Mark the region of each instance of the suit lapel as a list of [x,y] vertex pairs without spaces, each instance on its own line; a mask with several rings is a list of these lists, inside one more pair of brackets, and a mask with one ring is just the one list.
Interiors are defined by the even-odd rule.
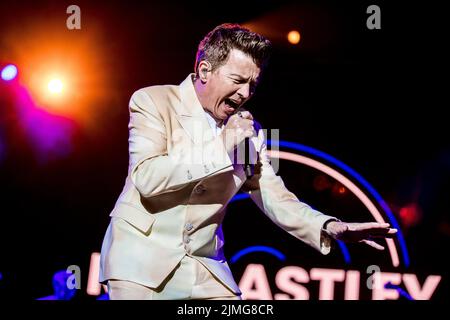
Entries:
[[176,115],[177,120],[188,135],[194,143],[200,145],[210,137],[206,135],[213,133],[204,115]]
[[206,117],[205,112],[199,101],[193,85],[192,78],[193,74],[191,74],[179,85],[180,93],[180,103],[175,108],[177,115],[177,120],[195,144],[201,144],[211,138],[213,133]]

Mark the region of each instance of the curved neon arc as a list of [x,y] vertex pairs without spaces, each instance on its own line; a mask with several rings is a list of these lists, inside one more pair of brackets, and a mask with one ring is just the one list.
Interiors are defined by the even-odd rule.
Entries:
[[286,260],[286,256],[278,250],[271,247],[265,246],[252,246],[241,250],[236,253],[230,260],[231,264],[236,262],[242,257],[250,253],[257,252],[265,252],[270,254],[274,256],[279,260],[281,261],[285,261]]
[[344,260],[346,264],[350,264],[351,262],[350,254],[348,250],[348,249],[343,241],[337,240],[337,242],[342,253],[344,257]]
[[[335,165],[347,173],[362,185],[378,203],[385,212],[392,226],[398,230],[397,236],[403,256],[403,261],[406,267],[408,267],[410,263],[409,257],[405,241],[399,225],[392,212],[389,207],[379,194],[361,175],[344,163],[333,157],[323,152],[313,148],[292,142],[280,140],[276,142],[280,146],[289,148],[311,154],[323,159]],[[395,244],[392,239],[388,239],[387,243],[390,250],[391,251],[392,246],[395,250]],[[271,146],[271,140],[267,140],[267,144]]]
[[[344,260],[346,264],[350,264],[351,260],[351,258],[348,250],[345,244],[341,241],[337,241],[337,242],[342,253],[344,257]],[[236,194],[231,200],[230,203],[236,201],[243,200],[251,197],[246,193],[238,193],[240,194]]]
[[[377,222],[384,223],[384,218],[375,205],[359,187],[343,175],[337,171],[328,166],[327,166],[320,162],[304,156],[289,152],[269,150],[267,154],[271,157],[293,161],[299,163],[304,164],[327,174],[338,181],[354,194],[366,207],[373,216]],[[397,267],[399,264],[399,259],[395,244],[392,239],[386,239],[393,266]]]

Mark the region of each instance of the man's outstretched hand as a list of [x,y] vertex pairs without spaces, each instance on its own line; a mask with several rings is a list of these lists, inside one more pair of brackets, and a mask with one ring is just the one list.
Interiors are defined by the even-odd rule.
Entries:
[[362,223],[349,223],[334,221],[332,221],[327,224],[326,233],[336,240],[340,240],[346,242],[359,242],[364,243],[378,250],[384,250],[384,247],[374,241],[374,239],[381,238],[393,238],[397,232],[397,229],[389,228],[391,226],[387,223],[378,223],[374,222]]

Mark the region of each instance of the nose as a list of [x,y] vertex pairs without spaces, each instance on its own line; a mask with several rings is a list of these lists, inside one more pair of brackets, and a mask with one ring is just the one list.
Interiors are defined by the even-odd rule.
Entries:
[[241,98],[242,99],[248,99],[250,96],[251,95],[250,90],[250,84],[248,83],[244,83],[246,84],[243,84],[237,92],[237,93]]

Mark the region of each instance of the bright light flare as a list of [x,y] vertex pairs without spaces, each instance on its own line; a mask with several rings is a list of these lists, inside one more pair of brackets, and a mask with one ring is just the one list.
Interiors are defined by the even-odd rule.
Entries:
[[301,37],[300,33],[296,30],[293,30],[288,33],[287,38],[290,43],[296,45],[294,44],[298,44],[300,41]]
[[62,92],[63,88],[63,82],[59,79],[53,79],[49,81],[48,85],[48,89],[51,93],[55,94],[59,94]]
[[[61,27],[60,19],[52,19],[37,20],[33,19],[26,21],[19,28],[12,28],[4,34],[2,29],[2,46],[8,49],[8,57],[20,70],[16,79],[20,77],[20,84],[27,88],[32,103],[35,108],[41,109],[51,114],[73,120],[82,127],[92,131],[102,130],[98,123],[100,116],[103,121],[107,121],[104,117],[107,106],[114,104],[121,99],[121,95],[118,91],[112,90],[116,83],[108,66],[114,64],[116,57],[112,55],[108,55],[110,42],[104,33],[102,27],[94,23],[91,29],[81,34],[68,31]],[[1,64],[0,73],[5,65]]]

